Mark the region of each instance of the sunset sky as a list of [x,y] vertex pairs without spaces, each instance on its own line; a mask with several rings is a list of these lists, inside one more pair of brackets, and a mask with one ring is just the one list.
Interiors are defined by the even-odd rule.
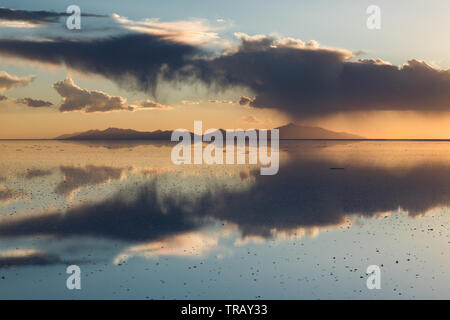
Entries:
[[[160,129],[192,128],[194,120],[203,120],[203,128],[271,128],[291,122],[361,135],[368,138],[450,138],[450,45],[447,40],[450,32],[450,2],[446,0],[372,1],[351,0],[339,1],[290,1],[264,2],[255,0],[243,1],[167,1],[113,0],[107,1],[3,0],[0,9],[0,139],[51,138],[66,133],[113,127],[150,131]],[[81,9],[81,30],[69,30],[66,26],[66,7],[76,3]],[[366,25],[368,6],[373,4],[381,7],[381,30],[369,30]]]

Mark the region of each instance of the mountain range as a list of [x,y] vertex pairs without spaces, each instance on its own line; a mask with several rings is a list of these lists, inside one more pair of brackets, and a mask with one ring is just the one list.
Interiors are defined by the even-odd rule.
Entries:
[[[148,132],[137,131],[131,129],[109,128],[105,130],[91,130],[83,132],[62,135],[55,138],[57,140],[171,140],[172,130],[159,130]],[[290,123],[287,125],[279,127],[280,138],[281,140],[290,139],[333,139],[337,140],[354,139],[365,139],[364,137],[344,132],[337,132],[324,129],[319,127],[301,126]],[[223,134],[226,130],[219,129]]]

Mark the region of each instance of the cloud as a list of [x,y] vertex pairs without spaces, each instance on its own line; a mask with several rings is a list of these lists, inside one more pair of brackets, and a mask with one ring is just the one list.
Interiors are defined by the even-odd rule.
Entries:
[[[159,103],[148,99],[143,101],[137,101],[132,104],[128,104],[127,99],[119,96],[112,96],[104,92],[96,90],[92,91],[89,91],[80,87],[68,76],[65,80],[57,82],[53,86],[53,87],[63,99],[59,109],[62,112],[82,111],[87,113],[100,112],[126,111],[145,110],[170,110],[173,108]],[[43,107],[53,105],[49,102],[39,100],[35,100],[28,98],[20,99],[19,101],[33,107]]]
[[[49,24],[50,23],[55,23],[59,21],[61,17],[69,16],[69,14],[62,12],[47,11],[43,10],[38,11],[18,10],[7,8],[0,8],[0,25],[10,27],[32,27]],[[83,13],[80,15],[87,17],[106,17],[103,15],[89,14]]]
[[46,101],[38,99],[35,99],[27,97],[25,98],[21,98],[16,100],[17,102],[25,105],[31,107],[36,108],[45,107],[49,107],[53,106],[53,103]]
[[18,196],[18,194],[17,192],[2,185],[0,185],[0,202],[7,202],[14,198]]
[[134,102],[136,103],[132,105],[132,107],[140,109],[151,110],[168,110],[172,109],[172,107],[155,102],[151,100],[147,99],[148,100],[138,102]]
[[28,169],[24,174],[25,179],[32,179],[38,177],[43,177],[48,176],[52,174],[52,171],[50,170],[32,169]]
[[81,187],[98,185],[121,179],[125,170],[124,168],[118,168],[106,166],[97,166],[89,165],[85,167],[65,166],[61,166],[60,170],[63,175],[64,180],[59,183],[55,189],[55,193],[61,195],[69,196]]
[[[35,76],[20,77],[11,75],[4,71],[0,71],[0,93],[10,89],[21,86],[26,86],[34,80]],[[48,107],[52,105],[52,103],[46,101],[35,99],[30,98],[26,98],[16,99],[15,102],[24,104],[30,107]],[[9,99],[7,96],[0,94],[0,101],[5,101]]]
[[[120,26],[114,30],[118,34],[94,38],[66,39],[60,36],[36,40],[0,39],[0,51],[3,55],[66,66],[84,72],[101,75],[116,82],[121,86],[155,94],[160,81],[172,81],[189,85],[195,82],[200,82],[214,90],[241,88],[251,93],[254,98],[241,99],[241,104],[257,108],[273,108],[294,117],[312,117],[342,112],[389,110],[438,112],[450,110],[450,71],[436,68],[422,61],[412,59],[402,66],[396,66],[379,59],[365,59],[355,60],[355,54],[349,50],[323,47],[313,40],[307,42],[291,38],[279,38],[263,35],[250,36],[243,33],[236,33],[239,44],[219,54],[205,49],[202,42],[214,41],[215,35],[203,37],[212,31],[200,22],[182,22],[164,23],[157,20],[134,21],[115,15],[111,17]],[[201,41],[184,41],[183,27],[187,30],[188,38],[199,32]],[[114,110],[125,109],[119,98],[109,108]],[[107,109],[104,105],[99,111]]]
[[[334,161],[295,157],[280,169],[279,174],[270,177],[261,175],[256,171],[251,172],[254,183],[247,189],[236,192],[223,192],[212,200],[214,204],[211,210],[201,200],[203,211],[196,211],[206,216],[236,224],[244,235],[255,235],[270,237],[279,232],[290,232],[300,228],[309,228],[335,226],[340,225],[353,216],[376,217],[381,213],[395,211],[400,209],[405,211],[412,217],[424,214],[435,208],[450,206],[450,166],[443,164],[419,164],[403,170],[401,165],[395,169],[391,167],[375,167],[362,164],[353,164],[344,170],[329,170],[337,165]],[[434,190],[440,190],[438,196]],[[245,211],[245,215],[239,214]]]
[[[288,234],[303,230],[340,226],[354,216],[379,217],[381,213],[404,210],[412,217],[424,214],[433,209],[450,206],[450,166],[439,162],[431,164],[418,164],[405,169],[404,165],[381,167],[359,163],[354,163],[343,170],[329,170],[337,164],[332,160],[295,157],[290,162],[285,164],[276,176],[260,176],[258,171],[244,172],[240,179],[249,180],[248,186],[238,190],[222,185],[212,185],[195,199],[190,194],[168,193],[164,196],[158,188],[158,177],[139,189],[135,197],[120,192],[105,200],[95,204],[88,204],[64,211],[10,219],[0,222],[0,237],[13,237],[47,235],[59,238],[69,238],[75,236],[87,236],[99,238],[117,239],[129,242],[144,243],[159,241],[167,242],[166,238],[198,230],[212,221],[219,221],[236,226],[241,232],[243,237],[254,236],[269,238],[279,233]],[[150,253],[155,250],[156,246],[152,244],[137,251]]]
[[[16,249],[12,250],[0,251],[0,267],[5,267],[32,266],[42,266],[51,265],[66,264],[70,265],[75,263],[75,261],[64,261],[59,257],[57,255],[46,252],[40,251],[33,249]],[[78,263],[82,261],[76,262]]]
[[17,10],[6,8],[0,8],[0,20],[12,21],[17,22],[25,22],[31,25],[37,25],[50,23],[57,22],[61,16],[68,15],[65,13],[61,13],[46,11],[35,11]]
[[191,105],[210,104],[235,104],[235,102],[231,100],[219,99],[211,99],[207,100],[183,100],[180,102],[184,105]]
[[144,91],[155,90],[158,78],[171,79],[188,76],[192,73],[184,69],[192,56],[203,51],[196,47],[164,39],[163,37],[149,34],[128,34],[104,38],[68,40],[59,38],[49,41],[33,40],[0,39],[0,53],[7,56],[13,56],[31,60],[59,65],[64,63],[67,67],[92,74],[99,74],[127,88],[133,87]]
[[0,223],[0,237],[11,237],[37,235],[50,235],[60,238],[79,236],[88,236],[98,238],[115,239],[130,242],[145,242],[164,238],[169,236],[194,230],[202,225],[198,221],[194,221],[186,214],[189,210],[185,204],[190,203],[189,199],[181,200],[177,203],[170,202],[165,203],[163,208],[157,194],[155,184],[149,184],[133,199],[128,199],[119,194],[98,204],[88,204],[63,212],[56,212],[15,219],[10,219]]
[[221,104],[234,104],[234,101],[221,99],[214,99],[212,100],[207,100],[208,103]]
[[[21,77],[13,76],[4,71],[0,71],[0,93],[6,90],[14,88],[19,86],[23,86],[27,85],[33,81],[34,77],[35,76]],[[3,96],[2,96],[4,98],[0,100],[3,100],[7,98]]]
[[58,257],[42,252],[37,251],[33,249],[18,249],[14,250],[0,251],[0,266],[3,267],[15,266],[28,265],[48,265],[53,264],[56,262],[61,262]]
[[238,101],[239,105],[243,106],[247,106],[251,104],[253,100],[254,99],[248,98],[250,97],[241,96],[240,100]]
[[196,257],[203,256],[217,247],[220,235],[205,231],[192,231],[163,238],[159,240],[133,246],[129,247],[117,256],[114,260],[115,263],[119,263],[136,256],[140,256],[148,258],[156,258],[162,256]]
[[184,105],[199,105],[202,101],[187,100],[183,100],[180,102]]
[[193,45],[210,45],[219,43],[219,36],[217,32],[218,28],[208,25],[206,21],[201,19],[186,21],[182,21],[164,22],[157,18],[138,21],[133,21],[114,13],[111,17],[127,30],[130,30],[145,34],[156,35],[164,39]]
[[304,43],[293,39],[277,39],[265,36],[253,36],[239,35],[241,42],[240,46],[232,52],[213,59],[206,63],[198,63],[204,81],[210,83],[219,83],[223,87],[240,85],[251,90],[255,96],[254,100],[243,96],[240,101],[241,105],[249,105],[256,108],[273,108],[294,116],[312,116],[349,111],[400,110],[427,111],[447,111],[450,107],[450,71],[437,69],[421,61],[413,60],[402,66],[394,66],[379,59],[351,61],[353,54],[349,51],[338,49],[322,48],[315,42]]
[[104,112],[119,111],[123,110],[132,111],[133,109],[126,104],[126,99],[119,96],[111,96],[101,91],[90,91],[83,89],[76,85],[69,76],[65,80],[57,82],[53,85],[53,87],[63,99],[62,103],[59,108],[60,112],[77,111],[83,111],[87,113],[98,112]]

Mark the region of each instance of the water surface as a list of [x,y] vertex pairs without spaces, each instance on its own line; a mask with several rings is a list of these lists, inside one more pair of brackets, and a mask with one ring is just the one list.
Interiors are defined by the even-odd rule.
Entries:
[[[65,299],[89,298],[154,299],[273,299],[450,298],[450,240],[449,236],[450,168],[450,143],[439,141],[281,141],[280,146],[280,170],[276,176],[261,176],[257,165],[173,165],[170,158],[172,144],[160,142],[114,142],[0,141],[0,298]],[[66,267],[73,263],[82,268],[82,289],[70,291],[66,287]],[[374,264],[382,267],[381,290],[367,290],[365,268]]]

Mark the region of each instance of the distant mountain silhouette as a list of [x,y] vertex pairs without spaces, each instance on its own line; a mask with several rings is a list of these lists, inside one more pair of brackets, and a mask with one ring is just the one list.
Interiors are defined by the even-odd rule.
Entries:
[[170,140],[172,132],[168,130],[164,131],[159,130],[150,132],[142,132],[130,129],[110,128],[102,131],[100,130],[91,130],[84,132],[80,133],[66,134],[59,136],[54,139],[58,140]]
[[301,126],[290,123],[284,126],[279,127],[280,133],[280,139],[365,139],[364,137],[348,133],[342,132],[336,132],[324,129],[319,127]]
[[[143,132],[130,129],[109,128],[105,130],[90,130],[85,132],[61,135],[55,138],[57,140],[170,140],[172,132],[171,130],[166,130],[164,131],[158,130],[150,132]],[[343,132],[336,132],[317,127],[299,126],[291,123],[289,124],[278,128],[280,133],[280,139],[366,139],[360,136]],[[219,129],[222,133],[225,137],[225,130]]]

